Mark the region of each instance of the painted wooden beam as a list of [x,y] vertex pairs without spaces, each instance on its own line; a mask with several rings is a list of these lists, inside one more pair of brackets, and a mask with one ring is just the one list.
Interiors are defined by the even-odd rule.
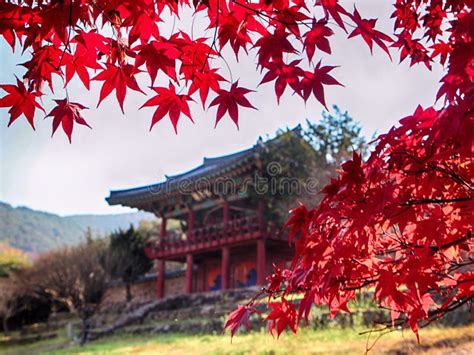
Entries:
[[[205,200],[200,202],[197,202],[192,205],[193,211],[198,211],[211,208],[216,207],[216,205],[220,203],[220,199],[213,199],[209,200]],[[180,217],[182,218],[186,218],[187,212],[187,207],[183,209],[176,209],[165,214],[165,217],[170,218],[176,218]],[[235,195],[228,196],[227,199],[230,202],[240,200],[245,198],[249,196],[248,191],[239,192],[239,193]]]
[[227,199],[224,199],[223,204],[223,223],[225,227],[226,228],[228,224],[229,220],[229,203]]

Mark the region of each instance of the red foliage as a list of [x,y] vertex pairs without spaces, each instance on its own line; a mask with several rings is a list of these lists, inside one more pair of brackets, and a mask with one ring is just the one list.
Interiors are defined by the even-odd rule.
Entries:
[[238,105],[250,108],[254,108],[245,96],[252,91],[245,88],[238,87],[238,82],[236,82],[231,85],[230,91],[228,91],[221,89],[217,91],[218,95],[210,104],[210,107],[218,105],[216,120],[216,126],[225,113],[228,112],[231,118],[238,127]]
[[[422,62],[429,66],[436,57],[444,64],[454,47],[452,40],[446,42],[446,36],[454,27],[446,28],[447,22],[455,23],[458,18],[470,17],[470,3],[466,1],[450,1],[445,4],[435,1],[396,1],[394,14],[396,34],[394,40],[376,28],[376,19],[364,19],[356,8],[345,8],[336,0],[319,0],[312,2],[289,0],[250,2],[221,0],[194,1],[189,0],[173,1],[39,0],[0,0],[0,34],[12,48],[32,55],[22,64],[26,70],[23,77],[27,91],[46,99],[51,97],[44,84],[52,91],[66,91],[75,74],[89,91],[91,79],[103,81],[99,104],[114,90],[120,107],[123,113],[127,88],[148,94],[152,88],[142,91],[138,84],[137,76],[148,76],[152,86],[160,79],[160,86],[168,87],[171,82],[177,91],[201,103],[205,110],[209,105],[220,103],[215,118],[217,123],[226,111],[238,126],[237,104],[251,109],[254,105],[244,97],[236,99],[233,85],[240,80],[221,70],[226,60],[221,56],[226,48],[231,48],[237,58],[242,55],[257,56],[256,68],[264,69],[261,82],[273,82],[278,103],[288,87],[306,101],[312,96],[325,106],[324,86],[341,84],[327,73],[336,65],[321,66],[320,54],[331,54],[330,41],[336,31],[348,33],[349,38],[360,36],[372,49],[374,43],[390,55],[389,46],[400,49],[400,59],[410,57],[412,64]],[[188,33],[178,29],[181,15],[189,13],[189,7],[209,31],[206,36],[198,36],[194,29]],[[457,86],[461,78],[450,75],[442,79],[447,83],[441,94],[453,95],[451,86]],[[62,96],[74,98],[81,93],[64,92]],[[417,31],[421,28],[424,32],[421,39]],[[422,38],[432,42],[428,48]],[[28,119],[33,126],[33,115],[29,114]],[[465,18],[463,26],[469,26],[469,21]],[[247,87],[241,87],[246,93],[251,93]],[[470,53],[469,47],[459,52]]]
[[295,306],[284,298],[282,298],[281,302],[271,302],[267,305],[273,309],[266,318],[267,321],[269,321],[269,330],[272,336],[276,330],[277,338],[288,326],[295,334],[297,330],[297,318]]
[[7,92],[7,95],[0,99],[0,107],[9,107],[10,119],[8,125],[11,125],[20,115],[24,114],[31,126],[34,128],[34,116],[36,108],[38,108],[44,111],[40,104],[35,101],[37,97],[41,96],[41,93],[28,91],[23,83],[17,78],[17,85],[0,85],[1,89]]
[[[269,285],[247,305],[254,306],[262,295],[270,310],[269,327],[279,335],[285,327],[295,331],[302,318],[307,322],[313,305],[327,305],[333,317],[340,311],[349,312],[348,302],[355,300],[356,292],[369,288],[374,290],[374,299],[380,307],[391,310],[391,326],[408,325],[417,336],[419,325],[429,324],[463,305],[472,303],[474,296],[474,259],[473,224],[474,170],[472,158],[474,150],[474,45],[472,39],[474,17],[470,3],[397,1],[395,5],[395,41],[391,47],[400,48],[400,59],[410,58],[412,65],[422,62],[429,68],[437,57],[447,68],[437,99],[444,97],[444,104],[440,109],[418,107],[413,114],[400,120],[400,125],[374,140],[374,149],[365,163],[355,152],[353,159],[343,164],[339,176],[323,189],[325,197],[317,208],[310,210],[303,205],[293,209],[286,225],[289,230],[289,239],[297,248],[290,270],[277,269],[268,279]],[[388,36],[374,29],[375,20],[363,20],[355,10],[349,17],[358,25],[348,36],[361,35],[372,50],[373,41],[390,55],[387,45],[391,41]],[[318,78],[312,88],[305,82],[307,70],[299,88],[305,100],[309,90],[324,104],[323,84],[331,84],[332,78]],[[325,10],[342,28],[344,11],[336,9],[333,1]],[[295,320],[296,309],[286,300],[294,293],[303,293]],[[306,42],[308,58],[316,44]],[[443,26],[443,19],[450,17],[449,26]],[[281,297],[281,302],[269,302],[273,297]],[[422,31],[421,37],[413,36],[418,29]],[[323,70],[318,63],[315,72]],[[276,85],[277,99],[281,95]]]
[[351,38],[358,35],[362,36],[362,37],[369,47],[371,52],[372,52],[373,41],[378,45],[390,56],[390,54],[386,45],[384,42],[391,42],[391,38],[385,34],[379,31],[375,30],[376,19],[362,19],[359,13],[355,7],[354,12],[352,18],[357,27],[353,30],[349,36]]
[[[238,59],[240,55],[256,55],[256,69],[263,83],[274,81],[277,102],[289,88],[306,101],[312,97],[325,105],[324,86],[341,84],[332,76],[333,64],[322,65],[320,55],[331,53],[330,41],[338,31],[350,38],[360,38],[372,49],[374,43],[389,55],[398,49],[401,61],[408,59],[411,65],[422,63],[428,68],[437,60],[446,68],[437,97],[444,101],[437,107],[417,108],[413,114],[402,119],[400,125],[374,140],[374,149],[365,163],[358,154],[342,166],[340,174],[324,190],[325,196],[318,208],[310,210],[301,205],[293,211],[289,221],[290,238],[296,245],[296,254],[290,270],[276,270],[264,295],[279,295],[283,301],[270,303],[269,327],[279,334],[286,326],[295,331],[301,318],[307,320],[312,304],[327,304],[333,316],[340,310],[348,311],[348,303],[359,289],[373,286],[375,299],[381,307],[391,308],[393,324],[406,322],[416,333],[420,321],[431,321],[472,300],[474,293],[472,219],[474,186],[472,158],[473,148],[474,56],[472,0],[394,0],[394,33],[390,36],[376,29],[376,19],[366,19],[357,10],[341,5],[338,0],[279,0],[254,2],[214,0],[193,1],[149,0],[122,1],[114,0],[0,0],[0,34],[12,48],[28,53],[23,81],[0,86],[7,94],[0,99],[0,106],[9,109],[10,124],[23,114],[33,127],[38,97],[47,98],[46,90],[65,91],[75,74],[89,90],[91,74],[98,70],[93,80],[103,81],[99,103],[114,90],[122,112],[127,88],[141,92],[136,76],[148,76],[153,86],[157,79],[170,83],[148,89],[157,92],[142,106],[157,106],[151,126],[168,115],[176,131],[181,114],[192,117],[188,101],[200,101],[204,108],[216,106],[216,125],[226,113],[238,126],[239,106],[255,108],[246,96],[253,90],[237,85],[239,81],[223,73],[225,48],[230,48]],[[60,122],[70,139],[74,122],[87,125],[78,111],[85,107],[67,100],[57,100],[52,112],[54,133]],[[205,22],[209,37],[197,37],[195,31],[187,33],[169,25],[188,7]],[[253,310],[253,301],[232,314],[226,326],[234,333],[241,323],[246,325]],[[304,293],[298,310],[288,300],[291,293]],[[73,91],[62,96],[74,97]]]
[[46,117],[53,117],[53,130],[52,132],[53,136],[60,123],[70,142],[72,134],[74,123],[90,127],[84,119],[80,114],[80,110],[86,109],[86,107],[78,103],[73,103],[67,99],[55,100],[57,105],[53,109]]
[[147,101],[142,107],[153,106],[158,106],[153,116],[150,129],[165,116],[168,114],[175,130],[177,133],[177,126],[181,113],[185,114],[187,116],[192,120],[189,108],[187,101],[191,100],[188,95],[181,95],[177,94],[174,85],[170,83],[169,88],[153,87],[157,94],[158,94]]
[[250,317],[253,313],[257,313],[257,311],[254,307],[242,305],[240,305],[237,309],[230,314],[228,319],[224,327],[226,329],[230,329],[232,338],[239,328],[244,325],[248,331],[250,328]]

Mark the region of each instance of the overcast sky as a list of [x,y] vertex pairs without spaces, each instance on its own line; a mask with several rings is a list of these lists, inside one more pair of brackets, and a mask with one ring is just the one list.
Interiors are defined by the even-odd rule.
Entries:
[[[111,189],[128,188],[162,181],[165,174],[172,175],[185,171],[201,163],[203,158],[227,154],[252,146],[260,136],[273,135],[278,128],[292,127],[309,119],[318,120],[324,107],[311,98],[305,106],[299,98],[293,97],[288,89],[277,107],[273,84],[263,85],[249,97],[258,110],[241,109],[239,113],[240,131],[226,116],[214,130],[215,108],[206,113],[199,105],[191,105],[195,124],[191,123],[186,117],[181,118],[177,136],[167,118],[148,131],[153,109],[136,110],[146,99],[143,95],[130,93],[125,100],[125,116],[121,113],[113,92],[97,110],[96,107],[100,85],[96,82],[88,93],[75,84],[71,92],[72,100],[80,102],[91,108],[83,114],[93,129],[75,126],[72,145],[60,129],[51,139],[51,119],[44,120],[41,114],[36,115],[36,131],[32,130],[24,117],[20,117],[11,127],[7,128],[8,118],[7,109],[0,109],[0,199],[15,206],[22,205],[63,215],[82,213],[104,213],[127,212],[126,208],[108,206],[105,199]],[[437,90],[442,68],[436,67],[431,73],[423,66],[409,68],[408,63],[398,64],[398,60],[391,62],[379,48],[375,48],[373,57],[361,38],[346,40],[344,33],[339,31],[331,42],[333,53],[331,57],[323,57],[323,63],[342,66],[333,71],[334,77],[347,87],[326,87],[326,100],[328,105],[337,104],[361,123],[365,135],[370,137],[375,131],[381,133],[387,130],[401,118],[413,112],[418,104],[431,105]],[[0,83],[14,83],[14,73],[21,77],[23,70],[14,66],[20,60],[17,53],[14,57],[4,41],[0,38]],[[391,10],[390,4],[374,0],[358,2],[358,7],[363,15],[380,18],[378,26],[389,33],[393,26],[388,20]],[[233,79],[240,78],[240,85],[256,89],[254,53],[248,58],[241,58],[238,66],[230,60]],[[144,87],[149,85],[148,79],[138,83]]]

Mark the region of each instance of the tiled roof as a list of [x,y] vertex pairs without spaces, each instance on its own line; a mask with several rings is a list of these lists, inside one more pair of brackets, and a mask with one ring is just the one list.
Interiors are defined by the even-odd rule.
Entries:
[[[263,144],[261,139],[252,147],[238,152],[223,156],[212,158],[204,158],[201,165],[182,174],[171,176],[166,176],[165,180],[154,184],[128,189],[110,191],[109,197],[105,198],[110,205],[115,205],[120,204],[134,207],[138,204],[156,199],[156,197],[176,190],[181,182],[191,182],[199,179],[218,175],[221,172],[237,163],[248,161],[255,157],[257,152],[264,145],[278,142],[278,136],[264,143]],[[299,133],[301,128],[299,125],[290,131]]]
[[111,191],[109,197],[105,199],[111,205],[122,204],[129,200],[138,200],[160,194],[165,191],[171,191],[178,187],[182,181],[191,181],[218,173],[220,171],[231,166],[236,163],[253,157],[257,149],[257,145],[256,145],[248,149],[235,153],[229,155],[212,158],[204,158],[203,163],[199,166],[182,174],[171,176],[167,176],[165,181],[159,182],[155,184],[128,189]]

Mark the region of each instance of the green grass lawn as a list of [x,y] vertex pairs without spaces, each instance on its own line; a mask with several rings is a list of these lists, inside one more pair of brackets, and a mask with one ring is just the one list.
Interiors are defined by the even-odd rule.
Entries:
[[[83,347],[72,346],[65,341],[64,334],[55,339],[47,340],[26,346],[7,347],[0,348],[0,353],[11,354],[28,354],[37,353],[60,354],[207,354],[364,354],[366,347],[367,335],[359,335],[357,330],[327,329],[323,330],[302,330],[296,335],[288,333],[282,335],[278,341],[265,332],[238,333],[231,342],[230,335],[216,335],[190,336],[178,334],[132,336],[128,335],[116,335],[93,342]],[[421,330],[421,344],[416,346],[416,339],[410,331],[398,331],[385,335],[378,340],[373,349],[372,353],[377,354],[394,352],[409,353],[426,351],[433,353],[456,349],[474,349],[474,325],[457,328],[439,328],[435,327]],[[372,336],[370,344],[376,339]]]

